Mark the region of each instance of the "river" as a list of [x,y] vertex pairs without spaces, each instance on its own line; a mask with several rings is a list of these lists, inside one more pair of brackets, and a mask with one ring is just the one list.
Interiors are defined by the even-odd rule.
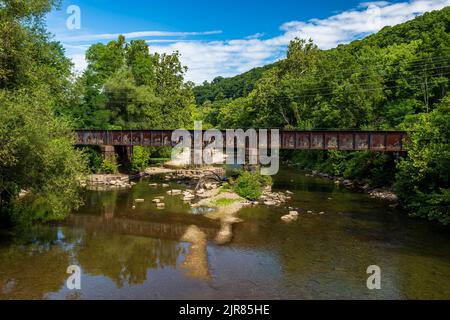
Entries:
[[[279,208],[261,206],[244,208],[238,213],[243,222],[233,225],[233,241],[226,245],[216,245],[213,240],[220,227],[217,222],[207,219],[201,210],[194,211],[178,197],[168,197],[165,193],[166,189],[150,187],[148,179],[139,183],[130,190],[86,193],[84,206],[63,222],[54,225],[38,226],[23,236],[12,236],[7,232],[0,232],[0,299],[336,299],[450,299],[450,229],[429,222],[412,219],[382,201],[337,186],[325,179],[305,176],[302,172],[289,169],[280,172],[274,179],[274,190],[295,192],[289,203]],[[66,286],[68,265],[78,265],[81,269],[81,290],[69,290]],[[372,264],[381,268],[381,290],[369,290],[366,285],[367,269]],[[179,239],[190,226],[196,226],[207,239],[206,244],[184,242]],[[279,218],[288,212],[288,207],[299,208],[299,220],[288,224]],[[166,196],[166,208],[160,211],[151,201],[154,196]],[[135,198],[144,198],[145,202],[133,207]]]

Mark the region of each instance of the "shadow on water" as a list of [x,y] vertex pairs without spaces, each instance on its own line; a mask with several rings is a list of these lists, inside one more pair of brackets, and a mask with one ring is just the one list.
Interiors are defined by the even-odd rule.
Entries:
[[[410,219],[403,213],[388,207],[386,203],[334,186],[330,181],[306,176],[293,170],[284,170],[275,179],[274,189],[295,192],[285,207],[276,208],[263,206],[243,208],[239,214],[243,222],[234,226],[232,243],[220,247],[212,241],[220,229],[219,223],[205,217],[202,210],[193,211],[181,198],[166,195],[167,189],[151,187],[148,181],[142,181],[130,190],[86,193],[86,205],[61,223],[53,226],[37,226],[24,236],[12,236],[8,233],[0,233],[0,299],[30,298],[35,299],[224,299],[302,299],[359,298],[363,299],[386,298],[450,298],[450,238],[448,229],[430,223]],[[67,267],[74,264],[82,268],[82,288],[78,291],[69,291],[65,286]],[[369,265],[379,265],[382,271],[382,290],[371,291],[366,288],[366,270]],[[299,221],[289,224],[282,222],[280,218],[290,207],[300,211]],[[165,208],[160,211],[151,201],[157,196],[164,196]],[[136,198],[144,199],[144,203],[135,203]],[[172,184],[171,188],[183,188],[178,184]]]

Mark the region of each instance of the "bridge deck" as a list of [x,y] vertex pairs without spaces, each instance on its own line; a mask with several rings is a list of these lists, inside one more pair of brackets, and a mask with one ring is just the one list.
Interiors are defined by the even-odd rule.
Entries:
[[[289,150],[331,150],[354,151],[391,152],[401,152],[406,151],[404,142],[407,137],[406,132],[396,131],[353,131],[349,130],[337,131],[286,131],[280,130],[280,149]],[[176,143],[171,140],[173,130],[76,130],[76,145],[101,145],[124,146],[150,146],[154,147],[169,146],[174,146]],[[270,132],[268,129],[268,136],[269,146],[271,141]],[[224,136],[224,141],[226,141],[226,131],[222,131]]]

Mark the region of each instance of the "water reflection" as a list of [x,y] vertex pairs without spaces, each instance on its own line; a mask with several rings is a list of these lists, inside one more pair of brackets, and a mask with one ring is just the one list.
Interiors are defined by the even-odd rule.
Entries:
[[44,233],[45,241],[37,239],[32,243],[12,243],[0,246],[0,299],[42,299],[46,298],[47,294],[59,290],[66,277],[65,271],[70,261],[70,256],[58,239],[57,231],[47,229],[41,231]]
[[[299,221],[288,225],[279,219],[288,208],[249,207],[242,210],[239,217],[244,221],[234,226],[232,242],[220,247],[214,241],[223,226],[204,217],[203,212],[192,213],[190,207],[177,197],[167,197],[165,210],[158,210],[151,201],[155,197],[165,195],[165,190],[148,187],[148,182],[139,183],[132,190],[87,193],[85,206],[57,226],[38,227],[22,237],[1,237],[0,242],[0,299],[93,299],[111,298],[128,299],[246,299],[368,298],[450,298],[450,261],[450,237],[447,229],[419,221],[410,220],[381,202],[336,187],[325,180],[312,178],[293,172],[282,172],[276,179],[275,188],[294,191],[294,196],[288,205],[300,209]],[[83,271],[81,291],[70,291],[65,288],[66,270],[70,264],[78,264]],[[382,270],[382,291],[368,291],[365,285],[367,265],[378,264]],[[325,215],[305,214],[307,210],[324,211]],[[135,198],[145,199],[144,203],[135,204]]]

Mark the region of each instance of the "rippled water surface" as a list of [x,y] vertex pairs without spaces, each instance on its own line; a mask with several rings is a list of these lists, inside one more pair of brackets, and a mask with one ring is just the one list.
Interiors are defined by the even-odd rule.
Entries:
[[[233,226],[233,242],[222,246],[216,245],[213,240],[220,227],[218,223],[206,218],[202,210],[194,211],[178,197],[167,197],[165,190],[150,187],[148,181],[140,182],[131,190],[108,192],[89,192],[86,196],[86,205],[64,222],[54,226],[39,226],[24,236],[11,236],[6,232],[0,233],[0,299],[224,299],[306,299],[359,298],[363,299],[390,298],[398,299],[439,298],[450,299],[450,230],[428,222],[412,220],[380,201],[335,186],[328,180],[306,177],[300,172],[285,170],[276,177],[274,189],[294,191],[292,201],[281,208],[255,207],[243,209],[239,214],[243,222]],[[381,267],[382,290],[369,291],[366,286],[366,270],[369,265],[377,265]],[[67,270],[68,265],[78,265],[82,268],[81,290],[71,291],[66,288]],[[180,241],[183,235],[190,226],[197,226],[208,240],[207,245]],[[279,218],[288,212],[288,207],[299,208],[300,216],[298,221],[287,225]],[[154,196],[166,195],[166,209],[158,210],[151,202]],[[136,197],[147,200],[132,209]],[[308,210],[325,214],[306,214]]]

